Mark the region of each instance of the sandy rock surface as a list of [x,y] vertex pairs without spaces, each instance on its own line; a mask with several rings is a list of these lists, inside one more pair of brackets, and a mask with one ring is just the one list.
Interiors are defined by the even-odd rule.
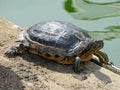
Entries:
[[16,25],[6,20],[2,19],[0,19],[0,90],[120,90],[120,76],[114,73],[95,64],[91,62],[88,62],[83,64],[84,68],[84,71],[81,73],[74,73],[72,69],[72,65],[62,65],[55,62],[49,61],[51,60],[46,60],[36,55],[31,54],[29,53],[22,55],[10,58],[6,57],[4,54],[4,52],[6,48],[16,44],[18,43],[17,40],[17,36],[20,31],[19,26]]

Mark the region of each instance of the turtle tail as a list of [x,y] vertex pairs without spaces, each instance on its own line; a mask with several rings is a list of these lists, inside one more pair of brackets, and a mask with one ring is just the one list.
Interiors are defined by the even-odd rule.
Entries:
[[81,54],[81,57],[85,57],[89,55],[89,54],[93,54],[98,51],[102,48],[103,48],[104,44],[103,40],[91,40],[87,47],[87,48],[84,49]]

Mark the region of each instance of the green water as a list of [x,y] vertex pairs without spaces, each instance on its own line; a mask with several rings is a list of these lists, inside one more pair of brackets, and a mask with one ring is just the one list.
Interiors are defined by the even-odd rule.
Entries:
[[34,24],[38,22],[50,20],[60,20],[70,22],[88,31],[89,34],[94,38],[100,39],[104,39],[105,45],[103,49],[108,55],[110,59],[111,60],[112,60],[115,65],[120,68],[120,0],[0,0],[0,17],[5,18],[21,26],[29,26]]

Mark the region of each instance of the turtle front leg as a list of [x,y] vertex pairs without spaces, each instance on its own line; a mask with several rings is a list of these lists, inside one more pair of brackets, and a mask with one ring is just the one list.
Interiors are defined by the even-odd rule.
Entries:
[[18,44],[20,45],[12,46],[11,48],[7,48],[5,51],[5,55],[9,57],[13,56],[18,55],[25,52],[27,49],[23,44]]
[[83,71],[83,67],[79,64],[82,63],[80,61],[80,57],[76,57],[74,61],[74,63],[73,68],[75,72],[78,72]]
[[105,64],[107,64],[110,65],[114,63],[110,62],[108,57],[106,53],[101,51],[98,51],[93,54],[98,57],[100,62],[100,63]]

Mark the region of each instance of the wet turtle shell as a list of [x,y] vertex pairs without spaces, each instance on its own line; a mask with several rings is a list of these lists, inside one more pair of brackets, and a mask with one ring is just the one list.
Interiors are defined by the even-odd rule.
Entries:
[[80,53],[88,47],[88,46],[93,40],[85,31],[78,27],[70,23],[68,23],[60,21],[51,21],[49,22],[45,22],[39,23],[31,27],[25,32],[24,37],[29,41],[30,45],[29,47],[30,47],[39,51],[46,53],[51,53],[57,55],[71,56],[76,55]]

